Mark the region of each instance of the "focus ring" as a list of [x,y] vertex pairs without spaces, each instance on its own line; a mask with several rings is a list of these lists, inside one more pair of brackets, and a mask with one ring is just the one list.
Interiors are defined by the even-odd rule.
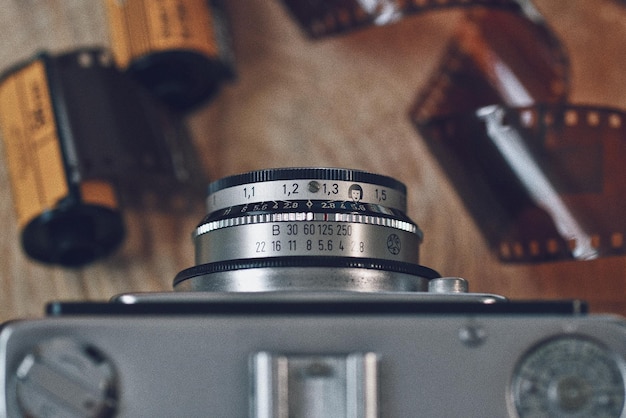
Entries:
[[225,188],[249,183],[266,182],[280,180],[304,180],[308,179],[315,180],[330,180],[360,182],[376,184],[398,190],[406,195],[406,186],[402,183],[390,177],[358,170],[338,168],[279,168],[259,170],[227,177],[215,181],[209,185],[208,192],[210,194]]
[[209,196],[207,200],[207,208],[209,213],[233,206],[264,202],[281,202],[295,200],[322,200],[341,201],[348,200],[355,203],[378,204],[406,212],[406,188],[404,184],[392,178],[359,171],[334,169],[293,169],[281,169],[265,170],[229,177],[212,183],[209,187]]

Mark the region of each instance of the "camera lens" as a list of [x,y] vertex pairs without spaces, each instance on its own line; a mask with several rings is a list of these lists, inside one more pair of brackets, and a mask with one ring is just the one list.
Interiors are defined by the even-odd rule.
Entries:
[[223,291],[326,290],[379,291],[427,291],[429,279],[440,276],[435,272],[418,264],[422,233],[406,214],[406,186],[393,178],[357,170],[328,168],[286,168],[263,170],[228,177],[210,184],[207,202],[208,214],[194,232],[196,266],[179,273],[174,282],[175,290]]

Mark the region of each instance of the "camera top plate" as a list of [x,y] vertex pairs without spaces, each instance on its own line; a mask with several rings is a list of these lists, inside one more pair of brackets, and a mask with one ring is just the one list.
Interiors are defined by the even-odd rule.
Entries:
[[539,301],[510,301],[502,296],[482,293],[436,294],[425,292],[393,292],[372,294],[357,292],[262,292],[212,293],[208,292],[144,293],[123,294],[112,298],[110,302],[51,302],[46,309],[48,316],[94,315],[98,316],[121,315],[243,315],[258,314],[281,315],[366,315],[370,314],[445,315],[579,315],[587,313],[587,304],[579,300]]

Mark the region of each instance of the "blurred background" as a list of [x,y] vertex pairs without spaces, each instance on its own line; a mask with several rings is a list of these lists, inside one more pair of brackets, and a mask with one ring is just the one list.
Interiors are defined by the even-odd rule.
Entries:
[[[456,10],[430,12],[406,18],[397,23],[315,41],[306,37],[278,0],[229,0],[226,5],[235,58],[236,79],[224,85],[215,99],[184,117],[204,170],[210,180],[254,169],[290,166],[327,166],[360,169],[395,177],[408,185],[408,214],[425,233],[420,262],[446,275],[468,278],[471,292],[498,293],[513,299],[578,298],[588,300],[592,311],[626,314],[626,257],[612,257],[589,261],[566,261],[533,265],[503,264],[492,254],[470,216],[408,117],[409,108],[437,65],[462,13]],[[43,265],[26,257],[21,250],[6,164],[0,164],[0,321],[41,315],[47,300],[103,300],[123,292],[170,291],[175,273],[194,264],[191,234],[204,215],[203,195],[185,212],[134,207],[122,209],[128,232],[122,247],[112,255],[84,267],[72,269]],[[613,0],[536,0],[536,5],[570,54],[572,76],[570,102],[626,108],[626,55],[622,50],[626,37],[626,7]],[[0,67],[1,71],[30,58],[39,50],[62,52],[85,46],[109,46],[104,3],[94,0],[3,0],[0,10]]]

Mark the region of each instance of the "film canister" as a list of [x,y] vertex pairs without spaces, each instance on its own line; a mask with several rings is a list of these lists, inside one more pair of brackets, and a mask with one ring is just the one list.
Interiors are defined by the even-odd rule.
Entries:
[[42,262],[70,266],[79,266],[109,253],[122,242],[124,234],[124,227],[115,190],[110,182],[100,179],[83,177],[78,169],[76,149],[67,120],[68,114],[63,102],[55,95],[61,87],[51,58],[42,54],[36,58],[9,71],[0,80],[0,126],[4,143],[5,156],[9,172],[23,249],[31,257]]
[[217,93],[222,82],[233,78],[234,74],[227,23],[221,2],[216,0],[106,0],[112,52],[117,66],[174,109],[188,111],[204,103]]
[[202,176],[193,171],[196,166],[189,137],[181,119],[116,67],[109,52],[99,48],[83,48],[56,55],[43,53],[6,71],[0,78],[0,126],[24,250],[31,257],[43,262],[68,266],[83,265],[112,252],[121,244],[125,233],[119,205],[142,205],[146,195],[157,195],[159,208],[170,209],[171,201],[187,195]]

